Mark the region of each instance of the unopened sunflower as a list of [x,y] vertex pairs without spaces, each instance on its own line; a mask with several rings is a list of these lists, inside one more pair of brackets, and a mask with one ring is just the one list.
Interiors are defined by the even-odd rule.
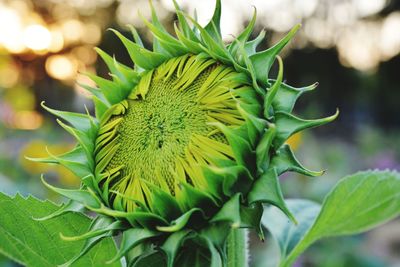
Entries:
[[[217,0],[213,17],[204,28],[175,5],[178,21],[175,25],[175,37],[167,32],[160,22],[153,7],[151,22],[143,20],[154,37],[152,51],[144,48],[137,32],[132,28],[134,42],[114,31],[128,51],[135,67],[125,66],[99,49],[96,50],[110,69],[111,80],[89,75],[99,88],[86,87],[93,95],[96,116],[59,111],[42,106],[60,118],[59,124],[76,138],[78,144],[73,150],[65,154],[37,160],[64,165],[82,179],[81,187],[75,190],[55,188],[43,181],[48,187],[71,200],[58,211],[42,219],[48,219],[71,211],[90,210],[97,215],[89,232],[81,236],[64,238],[70,240],[87,240],[80,254],[65,264],[70,265],[103,238],[121,234],[118,254],[111,261],[126,257],[129,266],[147,266],[156,262],[169,266],[187,266],[196,259],[205,266],[225,266],[246,250],[246,236],[242,228],[253,228],[263,240],[263,234],[260,224],[264,204],[276,205],[291,219],[295,220],[286,206],[280,189],[278,176],[289,170],[314,177],[321,174],[306,169],[296,160],[286,140],[297,132],[332,121],[338,115],[316,120],[303,120],[291,114],[296,99],[304,92],[314,89],[315,85],[302,88],[295,88],[282,83],[283,66],[278,54],[298,30],[298,24],[277,44],[265,51],[256,51],[257,46],[265,39],[262,31],[255,39],[249,40],[256,21],[256,12],[247,27],[229,44],[224,44],[221,38],[220,27],[221,2]],[[280,69],[276,79],[269,79],[268,74],[276,58]]]

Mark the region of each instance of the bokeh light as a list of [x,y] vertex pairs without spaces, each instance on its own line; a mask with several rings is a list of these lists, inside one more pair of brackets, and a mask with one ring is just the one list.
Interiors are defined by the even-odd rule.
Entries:
[[40,51],[45,50],[49,48],[51,44],[51,34],[48,29],[41,25],[31,25],[25,28],[23,32],[23,40],[24,44],[26,47],[36,51]]
[[62,31],[56,30],[58,29],[54,29],[52,30],[51,31],[51,43],[49,47],[49,51],[54,53],[60,51],[64,46],[64,38],[61,32]]
[[63,55],[53,55],[49,57],[48,57],[45,64],[46,70],[50,76],[56,79],[63,80],[67,80],[71,79],[76,76],[77,69],[77,65],[73,58]]
[[[376,15],[389,5],[387,0],[337,0],[333,1],[323,0],[254,0],[248,1],[234,0],[222,1],[223,8],[221,28],[224,40],[231,40],[243,27],[244,22],[252,15],[252,9],[248,7],[253,4],[258,10],[258,23],[267,29],[273,32],[272,40],[278,39],[277,35],[287,32],[295,23],[302,23],[304,27],[304,33],[298,35],[297,47],[303,47],[308,44],[324,49],[334,47],[338,50],[342,64],[363,71],[373,71],[379,63],[390,59],[399,53],[399,19],[396,13],[390,14],[382,19],[377,19]],[[13,54],[25,53],[28,48],[41,55],[45,51],[55,53],[71,46],[82,44],[96,45],[101,41],[103,29],[108,26],[107,21],[112,20],[113,16],[106,15],[102,9],[111,7],[114,0],[90,1],[65,1],[61,0],[55,1],[44,0],[40,6],[47,9],[54,18],[48,25],[43,24],[44,18],[34,10],[31,1],[19,0],[17,1],[8,1],[0,5],[0,45]],[[147,0],[121,0],[116,2],[115,17],[121,27],[131,24],[139,28],[144,26],[141,16],[150,20],[151,14]],[[208,20],[215,0],[195,1],[179,0],[178,3],[192,15],[196,11],[199,23],[203,24]],[[160,20],[171,19],[172,1],[166,0],[160,0],[153,3],[154,7],[159,11]],[[86,16],[85,21],[79,19],[81,15]],[[369,29],[374,29],[373,37]]]
[[38,113],[34,111],[18,111],[15,115],[14,123],[10,126],[18,129],[27,130],[32,130],[37,129],[42,125],[43,121],[43,117]]
[[71,19],[63,22],[61,28],[66,42],[74,43],[72,42],[78,42],[83,35],[84,31],[83,30],[83,25],[80,21],[75,19]]
[[0,4],[0,44],[6,49],[12,53],[18,53],[23,52],[25,48],[22,41],[22,37],[21,33],[22,29],[22,23],[21,19],[16,11],[10,8]]
[[382,24],[382,30],[379,37],[380,43],[380,47],[381,55],[385,61],[399,54],[400,52],[400,35],[399,31],[400,27],[400,12],[395,12],[391,14],[386,18],[385,18]]
[[16,85],[19,79],[20,75],[18,68],[14,63],[10,63],[6,64],[2,63],[4,64],[0,64],[0,87],[5,88],[11,88]]

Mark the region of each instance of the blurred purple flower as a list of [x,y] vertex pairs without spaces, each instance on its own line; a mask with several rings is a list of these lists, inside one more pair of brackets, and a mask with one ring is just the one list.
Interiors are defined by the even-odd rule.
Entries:
[[395,155],[394,151],[389,151],[391,150],[387,151],[383,151],[377,155],[373,158],[371,163],[372,163],[373,168],[384,169],[395,169],[399,170],[400,168],[400,164]]

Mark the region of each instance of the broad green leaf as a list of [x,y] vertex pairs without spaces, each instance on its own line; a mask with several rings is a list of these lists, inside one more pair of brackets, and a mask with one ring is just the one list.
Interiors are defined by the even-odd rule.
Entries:
[[268,230],[276,240],[279,246],[282,260],[289,254],[298,243],[313,223],[320,210],[320,204],[304,199],[290,199],[286,200],[286,204],[297,221],[297,225],[292,222],[278,207],[270,207],[265,210],[262,219],[262,224],[269,229]]
[[[90,218],[78,213],[69,213],[59,217],[43,221],[37,221],[32,218],[40,218],[52,213],[61,207],[47,201],[41,201],[31,196],[24,198],[18,194],[14,197],[10,197],[0,193],[0,252],[15,261],[25,266],[31,266],[52,267],[63,264],[81,251],[84,241],[65,241],[60,238],[60,233],[69,236],[81,235],[87,231],[91,222]],[[116,253],[116,248],[113,239],[109,238],[104,240],[97,245],[85,256],[72,265],[85,267],[94,266],[104,266],[106,261],[110,260]],[[119,262],[107,266],[121,266]]]
[[277,212],[267,210],[263,219],[263,224],[268,228],[278,241],[280,245],[282,254],[282,260],[280,266],[284,267],[290,266],[299,255],[316,240],[326,237],[355,234],[365,231],[396,217],[400,214],[400,173],[393,171],[365,171],[348,176],[341,180],[326,197],[317,216],[318,210],[316,204],[305,203],[304,201],[289,201],[289,207],[299,221],[299,225],[294,225],[287,220],[284,215]]

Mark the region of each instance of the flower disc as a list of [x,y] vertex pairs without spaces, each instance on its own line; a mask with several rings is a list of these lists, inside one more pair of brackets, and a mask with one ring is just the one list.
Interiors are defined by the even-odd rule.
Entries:
[[[156,186],[175,196],[179,182],[185,182],[199,188],[205,188],[205,181],[201,170],[201,166],[212,164],[217,160],[232,159],[234,154],[224,135],[210,123],[219,122],[232,127],[241,125],[244,121],[237,109],[236,101],[231,90],[241,87],[245,89],[246,85],[240,82],[241,75],[231,68],[218,64],[214,59],[188,55],[171,59],[153,71],[147,72],[127,99],[113,106],[102,124],[96,142],[96,157],[97,167],[104,175],[103,186],[147,205],[151,205],[151,187]],[[134,202],[112,195],[116,207],[129,210],[133,210],[135,206]]]

